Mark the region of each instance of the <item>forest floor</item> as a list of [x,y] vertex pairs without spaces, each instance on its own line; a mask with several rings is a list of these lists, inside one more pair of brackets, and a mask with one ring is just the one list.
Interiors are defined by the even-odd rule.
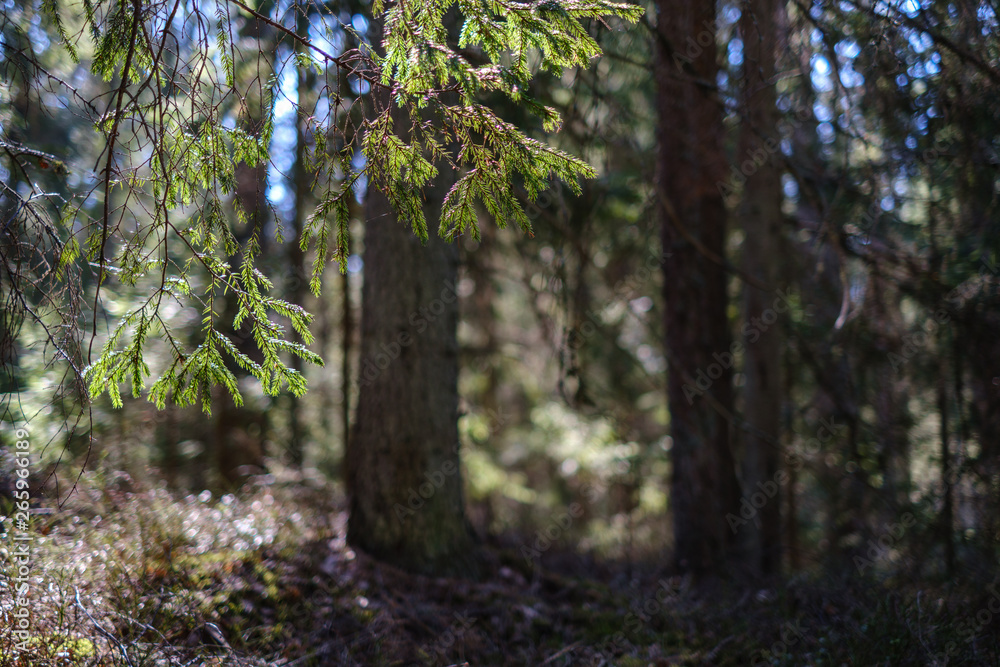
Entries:
[[9,520],[5,518],[0,552],[0,665],[15,667],[54,665],[234,665],[280,667],[340,665],[717,665],[1000,665],[1000,594],[988,582],[906,582],[853,575],[801,575],[747,585],[720,581],[698,583],[633,563],[602,562],[568,551],[546,551],[540,568],[525,561],[515,535],[491,541],[495,575],[481,583],[416,576],[374,562],[344,544],[345,511],[335,492],[320,482],[282,486],[271,481],[235,496],[174,496],[161,489],[138,491],[127,477],[85,481],[60,506],[38,507],[30,563],[29,630],[18,635],[10,593],[17,587]]

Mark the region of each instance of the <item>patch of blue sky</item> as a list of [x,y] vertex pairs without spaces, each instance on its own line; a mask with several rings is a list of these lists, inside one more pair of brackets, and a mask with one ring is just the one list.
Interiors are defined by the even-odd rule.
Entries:
[[918,16],[922,9],[921,3],[916,0],[904,0],[897,8],[909,18],[914,18]]
[[836,133],[832,124],[828,122],[822,122],[817,125],[817,133],[821,142],[825,144],[832,144],[836,138]]
[[797,200],[799,193],[799,187],[797,181],[789,174],[782,174],[782,187],[785,197],[791,200]]
[[[354,181],[353,190],[355,198],[358,203],[363,203],[367,192],[368,182],[366,174],[360,174],[358,178]],[[357,173],[366,168],[366,158],[362,151],[356,151],[352,157],[352,167]]]
[[1000,24],[995,8],[983,2],[979,7],[977,11],[977,16],[981,25],[980,29],[982,34],[986,36],[993,34],[1000,28]]
[[730,65],[736,67],[742,65],[744,56],[743,55],[743,43],[741,39],[735,37],[730,40],[727,51],[727,58]]
[[297,71],[293,64],[294,60],[286,58],[279,74],[274,110],[274,129],[271,145],[271,160],[268,166],[268,178],[267,199],[285,219],[290,219],[295,204],[288,182],[288,176],[294,163],[296,143],[296,121],[297,109],[292,97],[297,95]]
[[332,55],[337,56],[343,51],[346,41],[345,35],[339,20],[332,16],[324,15],[319,19],[315,18],[311,21],[309,31],[309,39],[315,46]]
[[859,87],[865,83],[865,77],[854,69],[855,60],[861,51],[860,47],[854,40],[843,40],[835,43],[834,50],[837,55],[838,61],[839,76],[841,85],[847,88]]
[[826,105],[816,102],[813,107],[814,114],[817,120],[821,122],[827,122],[833,119],[832,111]]
[[814,89],[820,92],[828,92],[833,90],[833,84],[831,78],[831,68],[829,63],[825,57],[821,55],[814,55],[811,60],[811,78]]
[[917,53],[923,53],[933,47],[933,39],[927,33],[918,31],[910,31],[908,37],[908,41],[913,51]]
[[362,36],[366,36],[369,24],[367,18],[361,14],[355,14],[352,18],[352,26],[357,33]]

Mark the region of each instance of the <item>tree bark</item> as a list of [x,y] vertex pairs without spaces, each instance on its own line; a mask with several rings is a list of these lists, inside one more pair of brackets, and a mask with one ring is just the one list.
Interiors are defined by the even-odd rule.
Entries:
[[[744,239],[742,249],[742,267],[745,273],[771,289],[777,288],[781,233],[781,167],[766,148],[779,142],[775,82],[777,47],[777,15],[779,4],[776,0],[754,0],[744,4],[740,24],[744,48],[744,73],[743,90],[744,116],[736,165],[746,175],[741,210]],[[773,483],[780,468],[780,435],[782,388],[780,369],[782,331],[777,312],[771,308],[775,293],[744,283],[744,322],[760,321],[764,324],[753,329],[761,332],[758,340],[747,344],[744,360],[745,390],[745,419],[753,428],[753,432],[744,432],[744,455],[743,482],[746,498]],[[773,498],[758,509],[755,529],[746,532],[751,566],[762,575],[779,571],[781,563],[781,531],[780,498]]]
[[[941,539],[944,546],[945,556],[945,571],[948,576],[953,576],[955,569],[954,526],[954,512],[953,463],[949,443],[950,438],[947,381],[946,373],[939,374],[937,390],[937,405],[940,421],[939,433],[940,440],[941,475],[943,503],[940,518]],[[940,335],[940,349],[945,350],[947,346],[946,336]]]
[[[224,487],[231,488],[238,487],[249,473],[258,473],[264,471],[265,436],[268,426],[268,412],[265,407],[247,402],[241,407],[236,406],[228,392],[217,387],[214,392],[215,432],[210,446],[214,448],[216,465]],[[260,136],[264,126],[264,101],[268,91],[265,83],[273,67],[272,57],[276,42],[274,33],[264,22],[255,19],[247,22],[240,34],[242,38],[256,40],[256,52],[250,51],[255,77],[247,86],[244,105],[240,112],[240,125],[249,135]],[[266,256],[269,244],[264,230],[268,219],[267,192],[267,164],[253,166],[241,161],[235,169],[236,189],[234,199],[245,215],[246,224],[233,223],[233,234],[242,247],[253,235],[260,243],[260,256]],[[263,358],[254,340],[249,322],[245,322],[240,329],[226,331],[239,351],[259,363]],[[231,323],[238,312],[238,301],[234,292],[229,290],[224,297],[226,322]],[[247,377],[248,373],[233,360],[228,358],[227,364],[238,380]],[[238,273],[244,254],[239,253],[229,259],[231,271]],[[260,11],[267,14],[266,3]]]
[[[307,293],[306,287],[309,279],[304,253],[299,243],[309,212],[309,206],[312,200],[310,171],[307,167],[307,117],[311,115],[315,97],[313,91],[316,81],[315,72],[300,65],[297,69],[296,104],[297,108],[295,161],[293,167],[293,180],[295,191],[295,209],[292,222],[293,236],[288,248],[289,280],[287,297],[292,303],[302,306]],[[305,461],[305,447],[307,436],[307,428],[303,421],[301,398],[289,393],[289,435],[288,452],[291,466],[301,468]],[[307,8],[299,9],[296,19],[296,33],[303,38],[308,37],[310,15]],[[291,359],[292,370],[303,373],[303,360],[294,354]],[[291,334],[292,342],[302,345],[302,337],[293,328]],[[297,52],[303,52],[304,48],[299,42],[292,45]]]
[[[671,498],[675,544],[674,567],[703,574],[720,573],[732,554],[736,536],[727,523],[726,514],[738,512],[739,488],[730,447],[730,428],[726,418],[732,409],[731,369],[717,363],[712,354],[729,353],[730,339],[726,314],[726,274],[718,260],[723,256],[726,212],[721,190],[726,163],[722,148],[723,125],[720,105],[713,92],[717,71],[713,4],[688,0],[658,0],[656,86],[660,120],[658,134],[657,204],[662,223],[665,316],[673,463]],[[696,394],[695,376],[709,372],[714,374],[704,395]]]
[[347,451],[350,430],[351,390],[351,363],[353,328],[350,273],[344,272],[340,276],[341,296],[341,388],[340,424],[343,441],[344,450]]
[[[428,574],[475,576],[478,572],[474,534],[465,514],[459,454],[458,415],[457,273],[458,248],[433,234],[425,247],[393,213],[384,195],[371,189],[368,196],[362,300],[360,386],[355,425],[348,447],[347,474],[351,503],[348,538],[351,543],[379,559],[411,571]],[[428,211],[428,220],[436,220],[436,211]]]

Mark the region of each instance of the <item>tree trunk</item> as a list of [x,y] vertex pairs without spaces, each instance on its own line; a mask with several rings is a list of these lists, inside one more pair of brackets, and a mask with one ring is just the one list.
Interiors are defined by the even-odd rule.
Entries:
[[[940,421],[940,447],[941,473],[943,504],[940,519],[941,540],[944,546],[945,558],[945,569],[947,576],[952,577],[955,571],[954,522],[954,472],[949,443],[950,439],[947,382],[946,372],[939,373],[937,392],[937,405]],[[943,350],[947,349],[946,335],[941,335],[939,348]]]
[[[364,257],[364,280],[362,298],[360,388],[354,430],[348,444],[347,474],[351,505],[348,536],[349,542],[379,559],[411,571],[436,575],[477,575],[478,569],[473,547],[476,539],[465,516],[458,433],[458,398],[457,291],[458,246],[439,239],[433,231],[426,247],[395,217],[384,195],[369,190]],[[429,211],[428,220],[434,220],[436,211]]]
[[[717,70],[714,25],[714,4],[687,0],[658,0],[658,65],[656,69],[657,103],[659,108],[658,207],[662,222],[665,318],[673,465],[671,497],[676,568],[704,574],[721,572],[732,553],[735,537],[726,520],[727,514],[738,512],[739,488],[730,447],[730,429],[726,418],[732,410],[731,367],[718,363],[712,354],[729,354],[730,344],[726,310],[726,275],[718,260],[723,256],[726,210],[719,186],[724,180],[726,163],[721,144],[723,128],[720,102],[704,84],[715,85]],[[696,376],[709,385],[702,395]]]
[[[293,237],[288,249],[289,281],[286,297],[294,304],[302,306],[307,292],[306,288],[309,278],[305,257],[299,243],[308,216],[311,200],[311,175],[306,163],[308,155],[306,145],[307,139],[307,117],[311,115],[315,97],[313,91],[316,81],[315,72],[300,65],[297,69],[296,104],[297,108],[295,161],[293,167],[293,180],[295,191],[295,208],[293,218]],[[307,430],[303,420],[300,398],[290,393],[288,454],[290,464],[296,468],[301,468],[305,461],[305,445]],[[307,9],[300,9],[296,19],[296,33],[303,38],[308,37],[310,15]],[[291,355],[291,368],[297,372],[303,373],[303,361],[298,355]],[[297,331],[291,329],[292,343],[302,344],[302,338]],[[305,47],[297,41],[293,46],[297,52],[304,52]]]
[[[802,554],[799,535],[797,486],[798,486],[798,465],[790,465],[787,469],[788,480],[785,489],[784,536],[783,547],[788,555],[787,564],[787,569],[792,573],[798,572],[802,565]],[[783,410],[782,423],[784,428],[783,441],[787,447],[786,452],[793,444],[793,407],[791,401],[794,375],[790,355],[786,355],[783,360],[784,370],[783,376],[785,404]]]
[[[242,407],[237,407],[228,391],[217,387],[214,392],[213,409],[215,416],[215,431],[210,446],[214,448],[216,466],[225,488],[238,487],[247,475],[262,472],[264,468],[265,438],[267,427],[267,408],[247,401]],[[242,247],[254,235],[260,243],[260,256],[266,256],[269,249],[265,231],[268,214],[267,197],[267,164],[253,166],[241,161],[235,169],[236,189],[233,202],[245,213],[246,225],[234,221],[233,234]],[[268,91],[265,84],[273,67],[272,59],[275,42],[273,31],[261,20],[251,20],[241,31],[241,38],[256,40],[256,52],[250,51],[256,77],[247,84],[244,105],[240,112],[240,126],[250,135],[259,136],[264,129],[264,101]],[[224,296],[226,331],[239,351],[260,364],[263,358],[254,340],[249,320],[237,331],[231,325],[238,310],[238,298],[230,289]],[[249,374],[233,360],[227,359],[228,368],[240,380]],[[231,271],[238,274],[244,255],[239,253],[229,259]],[[268,12],[266,5],[260,11]]]
[[978,501],[981,526],[979,532],[985,559],[994,559],[1000,539],[1000,375],[997,364],[1000,354],[1000,299],[993,297],[983,308],[982,320],[976,322],[970,336],[972,343],[968,357],[970,363],[968,383],[971,391],[971,413],[980,446],[980,451],[974,463],[974,469],[984,488]]
[[351,406],[350,402],[352,386],[351,360],[352,348],[353,327],[350,274],[346,272],[341,274],[340,282],[341,286],[341,390],[340,421],[344,450],[347,451],[350,429],[350,414]]
[[[744,48],[743,100],[745,112],[736,163],[746,177],[741,208],[742,226],[745,234],[742,249],[742,266],[745,273],[771,289],[777,288],[781,227],[781,168],[766,147],[779,143],[775,86],[778,2],[774,0],[754,0],[743,5],[740,26]],[[782,332],[778,314],[773,308],[775,293],[744,283],[744,322],[750,323],[761,334],[756,342],[748,340],[744,360],[745,390],[745,419],[753,428],[753,432],[744,432],[744,458],[743,485],[747,499],[773,485],[780,467],[780,430],[782,391],[780,368]],[[756,529],[745,531],[751,567],[763,574],[775,573],[781,566],[781,533],[780,498],[772,498],[758,509]]]

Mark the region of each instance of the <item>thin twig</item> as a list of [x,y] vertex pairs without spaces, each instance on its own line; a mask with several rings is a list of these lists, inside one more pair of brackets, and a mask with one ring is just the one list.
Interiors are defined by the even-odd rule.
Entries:
[[104,629],[83,605],[80,596],[78,588],[74,587],[76,604],[90,620],[101,635],[118,647],[122,654],[126,662],[131,667],[135,667],[130,658],[124,645],[108,631]]
[[251,14],[254,18],[282,32],[309,49],[323,56],[324,58],[373,85],[389,90],[391,87],[378,80],[358,71],[355,67],[349,64],[350,59],[334,56],[311,42],[311,41],[292,30],[262,14],[261,14],[239,0],[227,0]]
[[133,10],[134,15],[131,30],[128,50],[121,74],[121,81],[118,91],[115,113],[108,140],[108,155],[105,170],[103,212],[101,242],[99,252],[99,268],[95,291],[94,306],[94,318],[92,336],[88,350],[88,363],[91,358],[93,343],[97,335],[97,316],[101,287],[105,277],[105,250],[109,233],[110,215],[110,205],[112,173],[114,166],[114,150],[121,118],[125,92],[128,87],[132,61],[137,47],[138,30],[141,22],[141,15],[139,1],[135,0]]
[[580,646],[583,642],[577,641],[562,649],[545,660],[544,662],[540,663],[540,667],[544,667],[544,665],[548,665],[558,658],[566,654],[571,652]]

